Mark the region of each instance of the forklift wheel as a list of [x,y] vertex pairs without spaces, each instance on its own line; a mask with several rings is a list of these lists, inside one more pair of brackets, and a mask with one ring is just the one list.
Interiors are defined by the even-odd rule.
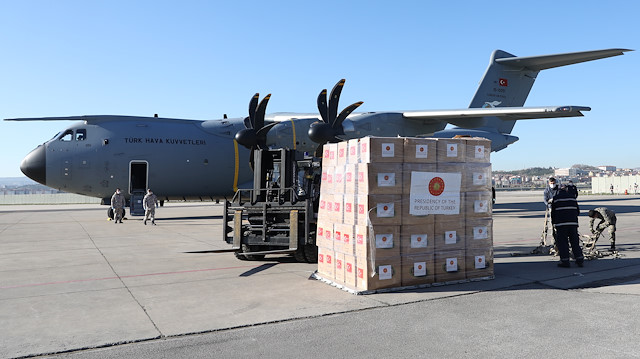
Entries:
[[[245,255],[241,253],[236,252],[235,254],[236,258],[240,259],[241,260],[251,260],[249,261],[263,260],[265,257],[265,255]],[[242,243],[241,248],[243,253],[252,252],[251,248],[247,245]]]

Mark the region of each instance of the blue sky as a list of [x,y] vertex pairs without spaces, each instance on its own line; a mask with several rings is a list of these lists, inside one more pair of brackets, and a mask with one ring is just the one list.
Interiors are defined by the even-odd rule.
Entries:
[[[315,99],[321,88],[331,88],[340,77],[348,80],[341,99],[342,105],[364,100],[361,111],[452,109],[467,107],[488,64],[490,53],[497,48],[522,56],[611,48],[640,49],[639,2],[630,1],[537,1],[533,2],[419,1],[276,1],[272,2],[186,1],[4,1],[0,2],[0,118],[113,114],[205,119],[245,116],[250,97],[256,92],[273,94],[267,111],[316,112]],[[525,106],[580,105],[593,107],[583,118],[518,121],[512,133],[521,139],[503,151],[492,154],[493,169],[500,170],[538,166],[567,167],[577,163],[640,168],[640,156],[636,155],[640,126],[635,105],[640,97],[640,53],[636,51],[617,57],[540,72]],[[66,122],[0,122],[0,177],[21,176],[19,162],[31,150],[70,124]]]

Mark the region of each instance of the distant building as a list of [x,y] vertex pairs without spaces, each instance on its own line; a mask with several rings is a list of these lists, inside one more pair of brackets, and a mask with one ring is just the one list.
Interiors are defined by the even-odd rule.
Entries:
[[617,168],[615,167],[617,166],[598,166],[599,169],[606,172],[615,172]]
[[563,168],[561,169],[555,169],[554,174],[557,177],[566,177],[575,178],[583,175],[587,172],[577,168]]
[[596,194],[601,193],[611,193],[611,187],[613,184],[613,194],[640,194],[636,189],[636,184],[640,185],[640,175],[627,175],[625,176],[618,176],[596,177],[592,178],[592,193]]

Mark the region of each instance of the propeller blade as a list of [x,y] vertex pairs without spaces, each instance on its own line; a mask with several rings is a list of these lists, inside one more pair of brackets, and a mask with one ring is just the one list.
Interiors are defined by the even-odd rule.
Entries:
[[271,128],[278,124],[279,123],[275,122],[262,127],[262,128],[258,130],[257,135],[257,147],[263,149],[267,148],[266,143],[266,138],[267,134]]
[[344,132],[342,128],[342,122],[357,108],[364,103],[360,101],[358,102],[353,104],[349,106],[342,110],[332,125],[332,127],[337,132],[335,133],[344,134]]
[[255,119],[256,109],[258,105],[259,95],[259,93],[256,93],[252,98],[250,101],[249,108],[249,116],[251,127],[248,128],[256,128],[255,123]]
[[334,87],[331,92],[329,100],[328,116],[327,119],[328,119],[327,123],[332,124],[335,120],[337,116],[338,105],[341,92],[343,88],[344,84],[346,80],[342,78]]
[[271,94],[268,94],[268,95],[264,97],[258,106],[256,111],[255,116],[254,128],[259,131],[264,125],[264,121],[266,109],[268,102],[270,98]]
[[328,122],[327,113],[328,110],[327,105],[327,90],[323,89],[318,96],[317,101],[317,103],[318,109],[322,119],[325,123],[330,123]]

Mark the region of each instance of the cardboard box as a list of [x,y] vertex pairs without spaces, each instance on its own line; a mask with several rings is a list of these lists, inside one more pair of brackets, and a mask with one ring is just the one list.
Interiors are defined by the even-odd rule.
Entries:
[[368,260],[365,258],[356,257],[356,284],[357,290],[373,290],[387,288],[392,288],[401,286],[401,261],[400,257],[381,258],[375,258],[375,260]]
[[318,249],[318,273],[325,278],[330,280],[334,280],[335,269],[334,256],[335,256],[334,252],[335,251],[320,247]]
[[466,154],[465,154],[466,162],[473,162],[490,163],[491,141],[483,138],[476,137],[465,139]]
[[333,180],[333,193],[337,195],[341,195],[345,193],[345,165],[338,165],[334,167]]
[[362,258],[391,257],[399,257],[401,248],[400,226],[387,226],[383,225],[367,226],[358,225],[354,227],[355,237],[355,256]]
[[357,203],[356,224],[361,225],[366,225],[370,224],[377,225],[400,225],[402,222],[402,195],[358,195],[356,199]]
[[426,284],[430,284],[435,282],[435,256],[433,252],[429,253],[414,255],[405,255],[401,256],[401,286],[408,286]]
[[354,236],[355,234],[353,225],[341,224],[334,224],[334,228],[333,232],[334,234],[333,249],[338,253],[353,255],[355,251],[355,243]]
[[327,143],[323,145],[323,157],[322,161],[323,167],[328,166],[335,166],[337,163],[337,143]]
[[343,251],[342,230],[342,224],[334,224],[333,233],[333,248],[336,253],[340,253]]
[[435,250],[434,226],[433,222],[429,224],[415,225],[403,225],[400,229],[400,255],[411,255],[428,253],[433,253]]
[[343,207],[344,195],[340,194],[335,194],[331,197],[333,200],[333,205],[331,206],[332,212],[332,221],[335,223],[343,223],[344,217],[344,211]]
[[345,255],[342,253],[335,253],[335,257],[334,259],[335,265],[334,278],[335,282],[342,284],[344,284],[345,280],[345,267],[344,263],[345,259]]
[[436,253],[456,250],[464,250],[465,246],[465,221],[440,221],[436,220],[434,228],[435,250]]
[[433,163],[403,163],[403,170],[402,168],[403,176],[402,175],[403,183],[403,189],[402,194],[410,195],[411,191],[411,186],[412,172],[437,172],[437,164]]
[[340,166],[341,165],[346,165],[348,161],[347,159],[348,157],[348,142],[346,141],[342,141],[337,144],[337,156],[336,165]]
[[472,248],[479,248],[481,249],[493,247],[493,230],[492,232],[493,220],[490,218],[483,218],[479,219],[474,218],[466,220],[466,235],[465,240],[467,249]]
[[321,193],[330,194],[334,193],[333,177],[335,172],[334,166],[328,165],[322,165],[321,189]]
[[494,271],[493,248],[486,248],[484,249],[470,249],[466,251],[465,267],[466,277],[469,279],[486,277],[494,275]]
[[465,192],[490,191],[492,186],[491,171],[491,163],[466,163],[463,168],[463,187]]
[[436,152],[436,156],[438,160],[437,163],[454,162],[466,162],[466,141],[462,138],[439,138]]
[[344,194],[357,194],[357,164],[345,164],[344,183]]
[[357,190],[359,194],[367,194],[371,195],[378,194],[402,194],[403,190],[403,167],[402,163],[361,163],[357,165]]
[[344,194],[343,215],[343,221],[345,224],[356,225],[356,215],[357,209],[356,194]]
[[435,280],[437,283],[441,283],[466,279],[466,272],[464,250],[456,250],[458,251],[436,252],[435,257]]
[[322,222],[326,224],[323,227],[323,237],[322,246],[327,249],[334,250],[333,226],[333,222]]
[[349,288],[355,290],[356,288],[356,257],[352,255],[346,255],[345,253],[344,260],[344,284]]
[[347,161],[348,164],[354,164],[359,163],[360,159],[359,138],[355,138],[357,139],[352,139],[347,141],[347,146],[348,150]]
[[332,235],[333,231],[333,223],[327,220],[318,220],[316,228],[317,228],[316,233],[316,246],[329,249],[333,249],[333,239]]
[[342,233],[342,250],[341,252],[347,255],[355,255],[355,229],[354,225],[342,224],[340,226]]
[[404,138],[404,163],[437,163],[437,140],[433,138]]
[[391,162],[402,163],[404,158],[403,152],[404,144],[404,139],[397,137],[365,137],[360,139],[359,154],[359,163],[368,163]]
[[465,207],[465,216],[467,219],[478,218],[491,218],[492,214],[492,191],[484,191],[482,192],[469,192],[465,193],[464,197]]

